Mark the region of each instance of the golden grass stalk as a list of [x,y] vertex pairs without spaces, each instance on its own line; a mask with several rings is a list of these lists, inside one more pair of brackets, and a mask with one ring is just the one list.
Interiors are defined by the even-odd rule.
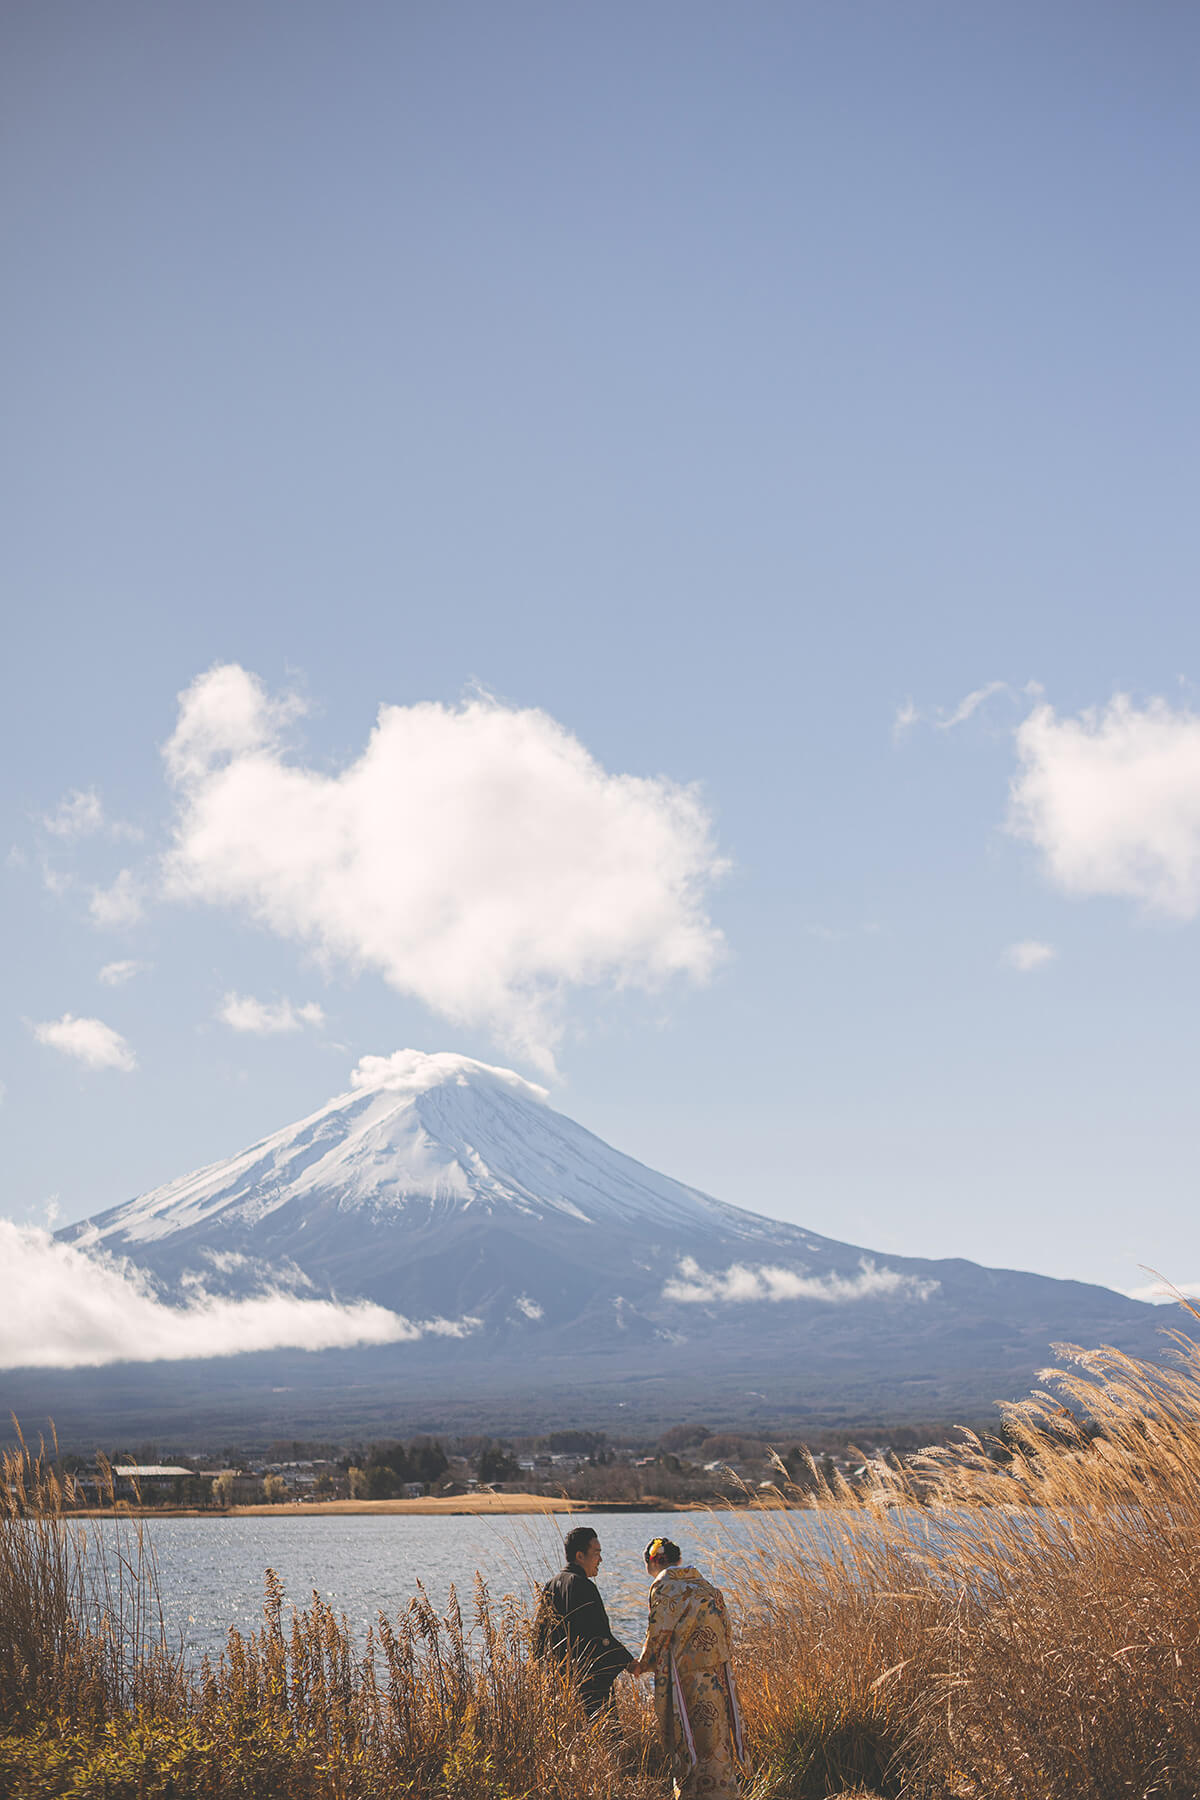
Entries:
[[[1005,1409],[1000,1436],[931,1450],[902,1469],[882,1459],[855,1485],[836,1479],[816,1504],[786,1486],[722,1537],[718,1573],[738,1617],[738,1678],[749,1735],[751,1800],[816,1800],[848,1792],[931,1800],[1195,1800],[1200,1779],[1200,1348],[1176,1334],[1172,1366],[1144,1365],[1111,1350],[1068,1350],[1040,1393]],[[621,1682],[618,1727],[588,1724],[562,1671],[530,1656],[530,1609],[520,1597],[493,1598],[479,1577],[465,1612],[455,1594],[440,1613],[422,1589],[397,1617],[380,1616],[364,1648],[321,1600],[286,1617],[279,1580],[268,1571],[262,1628],[247,1637],[231,1631],[225,1654],[191,1673],[165,1642],[148,1544],[129,1521],[108,1554],[63,1514],[66,1492],[45,1454],[22,1447],[4,1462],[0,1533],[0,1769],[9,1755],[22,1795],[79,1792],[284,1800],[569,1800],[665,1800],[668,1782],[644,1695]],[[74,1787],[48,1771],[51,1739],[71,1764]],[[127,1791],[113,1770],[140,1770]]]

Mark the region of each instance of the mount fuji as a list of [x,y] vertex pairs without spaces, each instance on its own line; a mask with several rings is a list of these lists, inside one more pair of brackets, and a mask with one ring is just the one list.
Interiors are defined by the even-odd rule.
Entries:
[[550,1108],[544,1091],[514,1073],[455,1055],[405,1051],[361,1061],[348,1092],[241,1153],[58,1233],[62,1241],[126,1258],[148,1274],[166,1301],[284,1291],[308,1298],[375,1302],[411,1325],[404,1342],[332,1351],[272,1351],[168,1366],[142,1363],[64,1374],[24,1371],[20,1380],[59,1421],[72,1412],[164,1430],[184,1417],[207,1434],[408,1430],[529,1430],[583,1423],[648,1427],[691,1416],[730,1424],[978,1417],[1029,1384],[1057,1341],[1109,1344],[1153,1356],[1162,1345],[1157,1310],[1100,1287],[952,1261],[883,1256],[721,1202],[645,1167]]

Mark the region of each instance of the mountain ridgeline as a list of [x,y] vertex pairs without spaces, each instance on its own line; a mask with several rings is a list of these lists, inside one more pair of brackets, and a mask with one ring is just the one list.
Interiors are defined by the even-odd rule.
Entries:
[[198,1293],[239,1298],[267,1291],[378,1304],[412,1323],[407,1341],[320,1352],[267,1351],[188,1364],[125,1364],[98,1371],[19,1371],[13,1399],[64,1417],[168,1431],[185,1418],[201,1437],[326,1430],[532,1430],[592,1424],[638,1431],[701,1415],[713,1424],[825,1424],[989,1416],[993,1402],[1026,1390],[1059,1341],[1114,1344],[1140,1355],[1160,1354],[1162,1317],[1155,1309],[1095,1286],[951,1261],[885,1256],[726,1204],[640,1165],[548,1106],[543,1092],[517,1075],[454,1055],[407,1052],[361,1062],[350,1091],[250,1149],[59,1233],[62,1239],[125,1257],[150,1274],[165,1299],[187,1305]]

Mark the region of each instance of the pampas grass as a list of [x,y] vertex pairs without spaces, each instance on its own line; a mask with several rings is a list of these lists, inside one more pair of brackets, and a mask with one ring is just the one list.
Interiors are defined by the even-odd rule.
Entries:
[[261,1795],[263,1800],[490,1800],[527,1795],[566,1800],[593,1793],[641,1799],[658,1790],[662,1762],[645,1699],[623,1682],[616,1723],[587,1721],[565,1671],[530,1655],[532,1612],[520,1597],[493,1598],[477,1576],[466,1617],[454,1589],[440,1614],[422,1588],[398,1617],[379,1616],[360,1651],[348,1625],[314,1593],[309,1607],[286,1614],[279,1576],[267,1569],[262,1627],[248,1636],[231,1629],[223,1656],[190,1671],[165,1636],[151,1547],[140,1523],[117,1511],[117,1544],[63,1510],[78,1499],[42,1450],[32,1455],[23,1443],[0,1466],[0,1733],[0,1788],[27,1797],[65,1793],[203,1796],[208,1800]]
[[[738,1619],[737,1669],[751,1756],[751,1800],[823,1800],[832,1795],[961,1800],[1194,1800],[1200,1779],[1200,1348],[1176,1333],[1171,1365],[1142,1365],[1112,1350],[1068,1350],[1040,1393],[1003,1409],[1003,1432],[928,1451],[902,1468],[880,1461],[855,1485],[838,1479],[816,1500],[785,1482],[767,1502],[755,1499],[752,1533],[725,1534],[715,1569]],[[164,1639],[149,1544],[128,1519],[117,1559],[97,1557],[48,1458],[22,1448],[4,1461],[0,1552],[0,1782],[32,1800],[59,1793],[293,1800],[541,1800],[664,1800],[670,1786],[645,1695],[619,1682],[617,1725],[587,1723],[561,1670],[530,1657],[530,1608],[522,1597],[494,1598],[478,1578],[468,1604],[436,1609],[422,1590],[398,1617],[379,1617],[364,1650],[316,1594],[309,1608],[286,1614],[278,1580],[268,1571],[262,1629],[230,1637],[223,1657],[192,1671]]]
[[863,1784],[873,1793],[979,1800],[1111,1800],[1117,1795],[1194,1800],[1200,1782],[1200,1348],[1174,1333],[1175,1366],[1147,1366],[1112,1350],[1062,1349],[1067,1368],[1047,1373],[1045,1390],[1004,1410],[1004,1435],[988,1442],[964,1432],[959,1446],[931,1449],[901,1470],[879,1461],[857,1487],[843,1482],[818,1503],[821,1533],[809,1536],[812,1514],[765,1512],[751,1556],[727,1546],[726,1577],[742,1608],[741,1686],[758,1766],[758,1793],[821,1797]]

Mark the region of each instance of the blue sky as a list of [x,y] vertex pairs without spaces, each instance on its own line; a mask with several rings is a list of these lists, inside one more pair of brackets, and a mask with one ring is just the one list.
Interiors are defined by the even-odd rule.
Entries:
[[[5,991],[0,1046],[8,1217],[70,1221],[242,1147],[343,1089],[356,1058],[413,1044],[553,1074],[554,1104],[642,1160],[725,1198],[885,1252],[961,1256],[1135,1288],[1143,1264],[1195,1280],[1197,924],[1200,907],[1200,642],[1196,598],[1197,15],[1180,5],[438,6],[263,4],[70,8],[50,2],[3,19],[0,200],[8,256],[4,460]],[[271,788],[239,845],[204,838],[216,770],[245,755]],[[199,787],[169,782],[163,749],[204,703],[211,669],[232,669]],[[443,833],[458,787],[489,815],[480,865]],[[357,768],[362,856],[321,904]],[[463,941],[410,932],[413,907],[461,913]],[[367,751],[381,705],[403,741],[393,756]],[[546,781],[567,824],[537,838]],[[260,722],[243,742],[229,720],[251,703]]]

